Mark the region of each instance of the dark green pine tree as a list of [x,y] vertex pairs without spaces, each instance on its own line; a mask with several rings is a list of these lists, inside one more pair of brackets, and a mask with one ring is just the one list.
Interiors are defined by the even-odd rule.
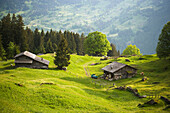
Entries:
[[81,51],[82,55],[85,55],[85,49],[83,44],[85,39],[84,33],[82,33],[81,36],[81,41],[79,42],[81,42],[80,46],[82,47],[79,47],[83,49],[81,50],[82,52]]
[[24,25],[23,20],[21,15],[18,15],[17,18],[17,24],[16,25],[17,31],[16,35],[17,34],[15,38],[15,42],[19,47],[20,45],[20,51],[22,52],[26,50],[28,50],[28,44],[26,38],[26,33],[24,29]]
[[46,48],[46,52],[49,53],[50,53],[54,52],[54,48],[53,48],[51,40],[49,39],[47,42]]
[[75,36],[76,49],[76,51],[78,55],[82,55],[82,50],[81,41],[80,37],[78,33],[76,33]]
[[6,60],[6,52],[3,47],[1,39],[1,34],[0,36],[0,59],[2,60]]
[[50,34],[48,30],[45,35],[44,42],[47,42],[49,40],[50,36]]
[[7,51],[8,45],[10,41],[12,36],[11,35],[11,18],[9,13],[8,15],[2,18],[1,21],[1,26],[0,33],[2,37],[1,36],[2,40],[2,44],[5,50],[6,51]]
[[112,42],[110,46],[112,47],[112,50],[109,50],[108,55],[109,56],[118,56],[118,51],[117,53],[116,47]]
[[120,51],[118,49],[118,56],[120,56]]
[[28,49],[30,52],[34,52],[34,36],[33,32],[30,28],[26,27],[26,31],[25,29],[27,40],[28,38],[28,47],[29,45]]
[[64,38],[67,39],[67,31],[65,29],[64,34]]
[[56,31],[52,31],[52,30],[51,28],[50,34],[50,38],[52,43],[56,43],[56,45],[58,41],[57,37],[57,35]]
[[68,31],[66,31],[66,33],[65,38],[68,44],[68,49],[69,53],[72,53],[71,46],[71,33]]
[[71,32],[71,40],[70,38],[71,43],[71,47],[70,50],[71,48],[71,53],[76,53],[76,45],[74,37],[74,33]]
[[64,38],[64,35],[61,30],[58,32],[56,43],[57,42],[58,45],[56,46],[58,46],[62,38],[63,36]]
[[9,41],[15,42],[15,40],[17,37],[16,38],[17,34],[17,28],[16,23],[17,25],[17,19],[15,15],[16,14],[13,14],[11,24],[11,34],[12,32],[11,36],[11,40]]
[[[46,50],[48,40],[49,40],[50,36],[49,32],[48,30],[45,34],[44,41],[44,46]],[[46,52],[47,52],[48,51],[46,51]]]
[[39,31],[38,32],[38,28],[36,28],[34,32],[34,51],[35,53],[39,53],[41,51],[39,49],[40,45],[41,35]]
[[54,63],[56,66],[57,64],[58,69],[62,69],[64,66],[68,66],[70,64],[69,59],[70,61],[70,55],[68,53],[68,44],[65,38],[63,36],[59,44],[59,48],[57,49],[55,58]]
[[55,43],[52,44],[54,51],[55,52],[56,52],[58,48],[57,44]]
[[44,37],[45,35],[43,30],[42,28],[40,40],[39,51],[41,53],[46,53],[44,46]]

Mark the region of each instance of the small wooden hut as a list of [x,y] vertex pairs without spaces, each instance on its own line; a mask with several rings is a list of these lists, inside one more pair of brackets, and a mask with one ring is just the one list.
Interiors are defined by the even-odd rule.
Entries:
[[124,78],[130,78],[134,76],[135,76],[136,72],[137,74],[137,69],[128,65],[116,62],[112,62],[112,63],[101,69],[104,70],[104,78],[108,77],[108,79],[116,80]]
[[39,57],[32,53],[27,51],[23,52],[19,54],[18,53],[15,57],[15,67],[26,67],[31,68],[44,69],[48,69],[49,61]]

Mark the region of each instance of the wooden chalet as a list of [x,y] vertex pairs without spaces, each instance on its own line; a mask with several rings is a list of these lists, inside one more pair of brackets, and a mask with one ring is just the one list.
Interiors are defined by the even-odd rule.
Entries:
[[15,57],[15,67],[26,67],[31,68],[44,69],[48,69],[49,61],[39,57],[32,53],[27,51],[23,52],[19,54],[18,53]]
[[136,72],[137,74],[137,69],[128,65],[116,62],[112,62],[112,63],[101,69],[104,70],[104,78],[108,77],[108,79],[115,80],[121,79],[124,78],[130,78],[134,76],[135,76]]

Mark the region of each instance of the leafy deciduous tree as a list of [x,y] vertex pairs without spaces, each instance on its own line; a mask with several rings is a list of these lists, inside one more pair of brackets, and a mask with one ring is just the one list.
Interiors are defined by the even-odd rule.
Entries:
[[87,37],[84,42],[85,49],[87,54],[96,56],[107,55],[107,53],[110,49],[111,50],[110,44],[106,37],[106,35],[101,33],[101,32],[96,31],[96,32],[89,33]]
[[7,58],[10,59],[14,57],[15,51],[15,46],[13,42],[10,42],[8,45],[7,54]]
[[141,55],[140,50],[140,49],[135,46],[137,45],[133,45],[131,44],[129,45],[128,45],[126,49],[123,51],[122,55]]
[[157,54],[159,58],[165,58],[170,56],[170,21],[166,24],[165,24],[159,37],[159,39],[156,50]]

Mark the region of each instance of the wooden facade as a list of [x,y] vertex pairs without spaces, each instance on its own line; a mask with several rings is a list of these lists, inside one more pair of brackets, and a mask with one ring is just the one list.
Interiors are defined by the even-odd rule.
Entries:
[[137,74],[137,69],[125,64],[123,64],[116,62],[114,62],[110,64],[103,68],[101,69],[104,70],[104,78],[108,77],[106,78],[110,79],[115,80],[126,78],[130,78],[134,76],[135,76],[136,72]]
[[34,54],[31,53],[27,51],[24,52],[19,54],[15,56],[15,67],[26,67],[31,68],[44,69],[48,69],[49,61],[42,58],[38,57]]

